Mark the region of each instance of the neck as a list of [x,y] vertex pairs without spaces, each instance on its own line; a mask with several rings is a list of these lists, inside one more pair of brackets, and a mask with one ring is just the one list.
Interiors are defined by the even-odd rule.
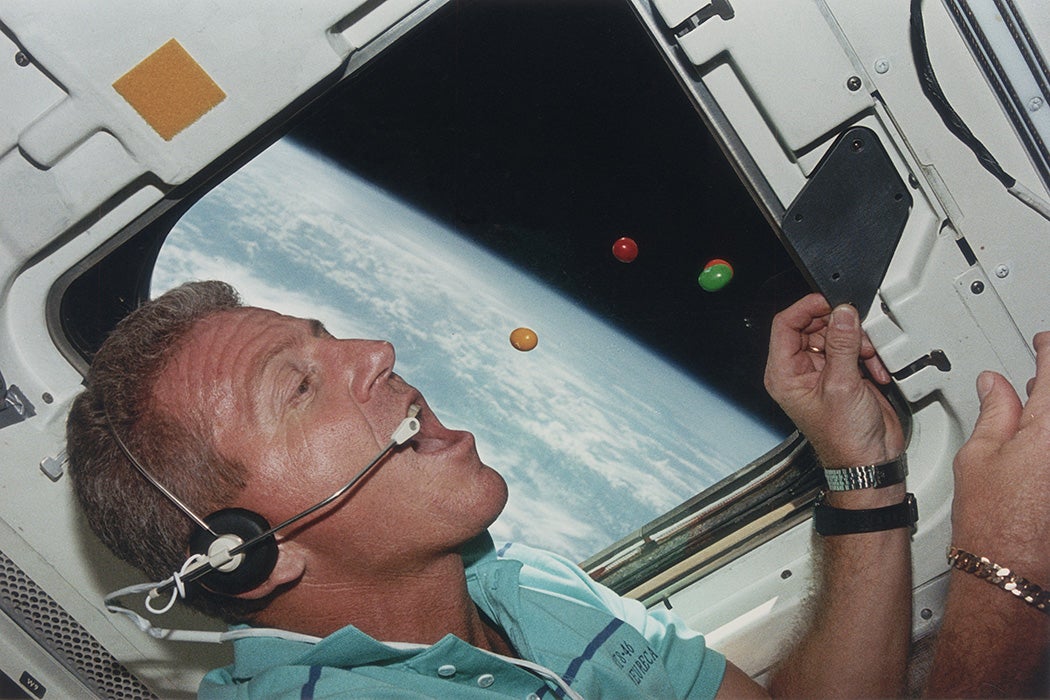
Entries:
[[450,633],[477,647],[506,655],[517,655],[504,635],[483,616],[469,595],[462,558],[456,553],[443,558],[423,571],[376,577],[366,580],[345,578],[318,582],[305,579],[275,599],[257,620],[258,624],[324,637],[350,624],[379,641],[433,644]]

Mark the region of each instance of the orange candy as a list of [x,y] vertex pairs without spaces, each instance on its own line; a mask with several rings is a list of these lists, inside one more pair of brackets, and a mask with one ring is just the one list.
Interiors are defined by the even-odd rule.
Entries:
[[538,343],[538,338],[535,332],[531,329],[523,327],[519,327],[512,331],[510,335],[510,342],[513,347],[518,350],[524,352],[530,351],[536,347]]

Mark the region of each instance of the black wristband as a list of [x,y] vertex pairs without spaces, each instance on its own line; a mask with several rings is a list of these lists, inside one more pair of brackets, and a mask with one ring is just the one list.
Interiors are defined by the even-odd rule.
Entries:
[[818,498],[814,510],[814,527],[819,535],[828,536],[875,532],[906,527],[913,528],[918,519],[917,503],[913,494],[909,493],[901,503],[880,508],[854,510],[834,508],[825,503],[825,494],[823,491]]

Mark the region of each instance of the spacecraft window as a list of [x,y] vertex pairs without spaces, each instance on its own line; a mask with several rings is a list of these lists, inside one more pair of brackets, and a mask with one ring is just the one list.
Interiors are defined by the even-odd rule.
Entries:
[[[627,4],[590,0],[568,3],[525,1],[512,3],[454,2],[301,113],[285,135],[198,198],[169,228],[151,274],[153,295],[189,279],[220,278],[235,284],[247,302],[322,320],[336,336],[389,338],[397,348],[399,372],[422,390],[447,425],[474,431],[482,457],[508,478],[511,502],[493,528],[493,536],[547,546],[581,562],[778,449],[794,429],[763,391],[762,376],[770,319],[807,289],[767,222]],[[513,330],[531,330],[535,348],[512,341]]]

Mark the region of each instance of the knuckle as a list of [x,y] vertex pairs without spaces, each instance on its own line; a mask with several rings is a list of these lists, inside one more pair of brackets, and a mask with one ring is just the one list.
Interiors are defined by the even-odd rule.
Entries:
[[1044,418],[1040,417],[1034,419],[1022,429],[1024,438],[1032,443],[1035,448],[1045,450],[1050,449],[1050,418]]
[[766,372],[763,381],[764,387],[766,391],[774,400],[778,400],[781,396],[782,392],[782,388],[779,379],[773,374],[769,372]]

